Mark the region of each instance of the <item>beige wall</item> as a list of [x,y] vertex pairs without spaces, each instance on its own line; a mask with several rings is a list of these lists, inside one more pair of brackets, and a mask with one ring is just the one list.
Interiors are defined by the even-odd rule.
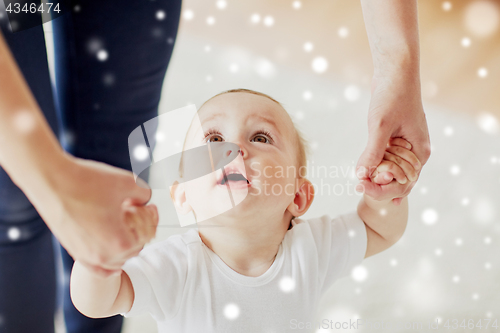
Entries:
[[[195,15],[192,20],[181,20],[181,31],[198,36],[207,40],[227,45],[233,45],[250,49],[279,63],[310,71],[313,57],[320,55],[329,60],[329,69],[321,75],[340,78],[361,86],[369,87],[369,79],[372,73],[372,64],[359,0],[327,0],[301,1],[301,9],[294,9],[291,0],[279,0],[227,1],[227,7],[222,10],[217,8],[216,1],[196,0],[185,0],[184,10],[191,9]],[[486,111],[500,116],[500,98],[497,93],[500,82],[500,31],[499,24],[500,0],[451,0],[451,9],[445,11],[443,1],[431,0],[420,0],[419,11],[421,49],[421,72],[424,101],[442,106],[456,112],[476,114],[481,111]],[[274,17],[274,25],[270,27],[263,25],[262,20],[267,15]],[[252,24],[250,18],[253,13],[260,13],[261,20],[260,24]],[[315,48],[309,53],[302,50],[306,41],[312,42]],[[346,27],[350,34],[345,38],[341,38],[338,33],[340,27]],[[486,78],[479,77],[477,73],[482,66],[489,70]],[[461,40],[467,36],[471,42],[470,47],[462,47]],[[215,24],[209,26],[205,19],[210,16],[215,17]],[[484,13],[481,6],[489,3],[491,10],[486,5]]]

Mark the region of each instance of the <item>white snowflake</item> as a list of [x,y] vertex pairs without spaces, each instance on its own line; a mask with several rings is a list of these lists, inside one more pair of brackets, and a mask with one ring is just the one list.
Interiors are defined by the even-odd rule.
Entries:
[[188,21],[193,19],[194,17],[194,12],[192,10],[188,9],[187,9],[183,12],[183,16],[185,20],[189,20]]
[[260,22],[261,18],[259,14],[257,13],[255,13],[251,15],[250,20],[252,23],[257,24]]
[[312,62],[312,68],[314,72],[318,73],[322,73],[326,71],[328,67],[328,61],[323,57],[319,56],[319,57],[314,58]]
[[482,67],[478,69],[477,74],[480,78],[486,78],[488,75],[488,70],[484,67]]
[[209,16],[208,18],[207,16],[206,22],[209,26],[210,24],[210,26],[215,24],[215,18],[213,16]]
[[217,8],[221,10],[225,9],[227,6],[227,2],[224,0],[218,0],[216,3]]
[[354,280],[358,282],[362,282],[366,280],[368,276],[368,271],[364,266],[360,265],[354,267],[351,272],[351,276]]
[[224,316],[229,320],[234,320],[239,317],[240,311],[239,307],[236,304],[232,303],[228,303],[224,308]]
[[108,58],[108,52],[105,50],[101,50],[97,52],[97,59],[100,61],[106,61]]
[[273,26],[275,22],[274,17],[273,17],[269,15],[264,18],[263,22],[265,26],[269,27]]
[[19,228],[15,227],[10,227],[8,230],[7,235],[10,240],[15,241],[19,239],[21,235],[21,232]]
[[156,19],[160,21],[165,19],[166,18],[166,14],[165,11],[161,10],[158,10],[155,15]]
[[149,156],[149,152],[148,148],[144,145],[139,145],[134,148],[133,153],[134,158],[139,161],[143,161],[147,159]]
[[344,91],[344,95],[345,99],[351,102],[357,101],[360,97],[360,92],[359,88],[355,85],[350,85],[346,87]]
[[446,1],[442,3],[442,9],[445,11],[449,11],[452,9],[452,5],[451,2],[447,1]]
[[339,37],[344,38],[348,37],[349,33],[349,32],[348,28],[343,26],[339,28],[338,33]]

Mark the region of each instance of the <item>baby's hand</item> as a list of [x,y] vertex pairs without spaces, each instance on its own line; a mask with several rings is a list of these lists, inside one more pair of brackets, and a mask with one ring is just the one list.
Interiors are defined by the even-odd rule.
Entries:
[[129,201],[125,201],[122,206],[122,208],[125,214],[125,219],[126,223],[132,230],[140,241],[147,241],[148,239],[152,239],[155,235],[158,222],[158,214],[157,207],[152,204],[145,206],[140,206],[134,205]]
[[384,158],[370,177],[373,182],[379,185],[385,185],[390,183],[393,179],[401,184],[405,184],[409,181],[416,181],[418,178],[418,170],[420,170],[421,166],[420,162],[411,150],[412,146],[409,142],[401,138],[391,138],[385,153]]

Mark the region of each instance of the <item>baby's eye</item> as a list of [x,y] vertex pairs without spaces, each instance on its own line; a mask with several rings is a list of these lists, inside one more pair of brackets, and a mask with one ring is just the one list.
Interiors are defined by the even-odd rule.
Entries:
[[222,142],[223,140],[221,136],[217,134],[213,134],[215,135],[211,135],[208,139],[207,142]]
[[270,140],[265,136],[261,134],[257,134],[259,135],[256,135],[253,139],[254,142],[265,143],[270,143]]

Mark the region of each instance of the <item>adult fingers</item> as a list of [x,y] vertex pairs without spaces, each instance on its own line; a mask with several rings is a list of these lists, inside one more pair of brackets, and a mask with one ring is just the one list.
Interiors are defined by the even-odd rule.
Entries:
[[423,118],[418,121],[412,123],[412,126],[407,126],[406,131],[402,131],[408,139],[412,144],[413,147],[412,150],[419,160],[423,166],[425,165],[430,156],[431,152],[430,140],[428,130],[427,123],[425,119],[425,114],[423,111],[422,114]]
[[386,152],[388,152],[400,158],[393,158],[398,165],[400,165],[399,160],[403,159],[410,164],[406,166],[414,170],[417,175],[421,169],[422,166],[416,155],[411,151],[407,149],[399,147],[400,146],[391,146],[386,149]]
[[[387,151],[384,155],[384,160],[397,166],[409,181],[414,181],[418,179],[418,174],[414,167],[407,161],[399,156],[391,153]],[[403,184],[405,183],[407,182],[403,182]]]
[[131,232],[135,235],[135,242],[141,245],[147,243],[150,239],[149,235],[150,233],[149,229],[151,229],[151,221],[149,209],[145,206],[133,206],[127,208],[124,213],[125,215],[125,220]]
[[405,184],[408,181],[404,171],[400,166],[393,162],[389,160],[384,159],[380,165],[378,166],[376,171],[380,173],[381,172],[390,172],[393,176],[396,181],[401,184]]
[[157,209],[155,205],[151,204],[146,206],[138,207],[139,217],[140,215],[141,223],[140,227],[141,229],[141,233],[143,236],[142,240],[146,243],[155,237],[157,225],[158,225],[158,214]]
[[421,163],[421,165],[425,165],[430,157],[431,152],[430,143],[429,141],[426,141],[421,144],[414,144],[412,150],[417,157]]
[[157,206],[153,204],[151,204],[145,207],[147,208],[150,216],[150,219],[151,223],[149,224],[148,233],[148,239],[150,240],[154,238],[156,234],[157,229],[159,222],[159,216]]
[[394,137],[396,138],[391,138],[388,144],[388,146],[399,146],[407,149],[411,151],[412,147],[411,143],[404,139],[399,137]]

